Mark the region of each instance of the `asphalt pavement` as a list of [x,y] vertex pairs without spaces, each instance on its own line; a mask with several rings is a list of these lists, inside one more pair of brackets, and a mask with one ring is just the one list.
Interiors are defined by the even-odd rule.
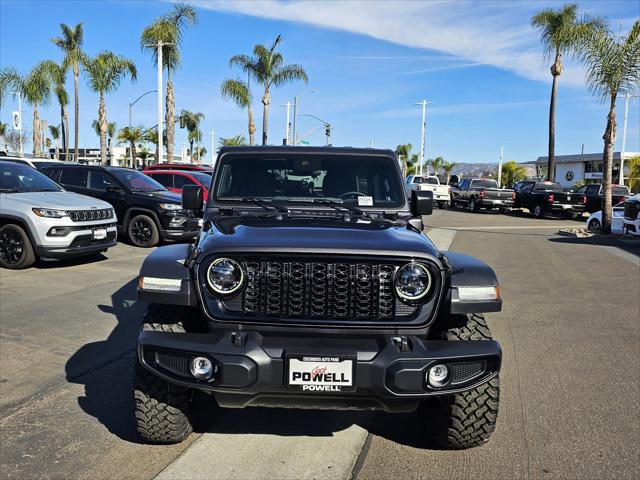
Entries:
[[197,406],[202,417],[189,441],[175,446],[142,445],[134,432],[130,389],[137,331],[145,306],[134,299],[138,267],[148,251],[121,244],[94,261],[44,263],[26,271],[0,271],[0,475],[4,478],[155,478],[293,478],[382,479],[393,478],[640,478],[640,243],[612,239],[582,240],[556,236],[558,228],[580,225],[572,221],[436,210],[426,221],[429,234],[441,248],[470,253],[488,262],[498,273],[505,303],[503,312],[488,315],[489,324],[504,353],[500,412],[497,429],[488,445],[464,452],[435,451],[425,442],[422,427],[415,415],[304,411],[273,409],[222,410],[202,399]]

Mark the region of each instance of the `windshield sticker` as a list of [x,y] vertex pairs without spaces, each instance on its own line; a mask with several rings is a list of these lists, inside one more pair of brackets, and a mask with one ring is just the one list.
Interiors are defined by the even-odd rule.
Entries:
[[361,206],[373,206],[373,197],[369,196],[358,196],[358,205]]

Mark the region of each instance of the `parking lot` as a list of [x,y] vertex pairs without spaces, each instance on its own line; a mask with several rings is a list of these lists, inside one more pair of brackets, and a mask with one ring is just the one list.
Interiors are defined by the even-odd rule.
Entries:
[[0,471],[5,478],[152,478],[160,473],[162,478],[345,478],[373,479],[400,478],[640,478],[640,314],[639,307],[640,247],[637,241],[575,239],[556,235],[560,228],[582,226],[578,222],[554,219],[535,220],[527,216],[440,210],[425,219],[428,233],[441,248],[469,253],[489,263],[499,275],[505,304],[502,312],[488,315],[490,326],[503,351],[501,406],[497,429],[488,445],[462,452],[433,450],[421,440],[421,424],[410,415],[251,409],[235,411],[218,410],[200,398],[200,411],[211,409],[214,418],[200,420],[198,432],[177,446],[142,445],[135,435],[130,390],[137,331],[145,306],[136,301],[137,270],[148,251],[121,243],[96,260],[41,264],[26,271],[0,271],[1,365],[0,429],[3,440]]

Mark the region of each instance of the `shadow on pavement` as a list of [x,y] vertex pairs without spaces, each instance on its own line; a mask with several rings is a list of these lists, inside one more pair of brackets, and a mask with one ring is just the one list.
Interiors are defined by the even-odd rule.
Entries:
[[583,238],[571,237],[558,237],[549,239],[549,241],[556,243],[571,244],[590,245],[612,247],[616,247],[630,254],[640,257],[640,239],[626,238],[621,238],[620,236],[608,235],[594,235],[596,236]]
[[65,259],[56,259],[46,260],[38,259],[35,264],[34,267],[38,269],[49,269],[71,267],[79,265],[98,263],[109,259],[102,253],[98,253],[98,254],[76,257]]

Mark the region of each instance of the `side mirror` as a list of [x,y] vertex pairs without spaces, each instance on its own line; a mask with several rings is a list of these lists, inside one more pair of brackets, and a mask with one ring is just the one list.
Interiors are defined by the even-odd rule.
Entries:
[[204,203],[203,194],[203,190],[201,186],[195,185],[184,185],[182,192],[182,205],[183,209],[198,211],[202,211]]
[[413,190],[411,193],[411,211],[412,215],[416,217],[424,215],[431,215],[433,210],[433,191],[419,191]]
[[109,185],[106,187],[106,191],[110,193],[119,194],[124,194],[125,192],[123,188],[119,186],[115,185]]

